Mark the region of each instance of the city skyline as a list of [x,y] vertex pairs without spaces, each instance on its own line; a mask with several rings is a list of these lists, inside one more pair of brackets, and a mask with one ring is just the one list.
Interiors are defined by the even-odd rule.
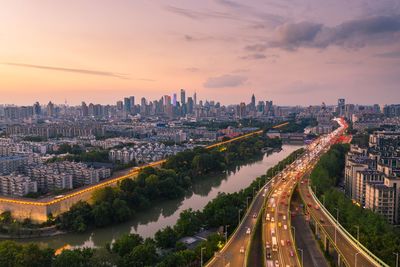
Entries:
[[48,102],[78,104],[82,101],[105,104],[113,103],[127,95],[139,95],[154,100],[160,95],[177,93],[179,98],[179,87],[227,105],[243,101],[245,96],[254,92],[261,99],[270,99],[282,105],[335,104],[338,97],[346,98],[350,103],[381,104],[390,104],[400,97],[398,88],[400,73],[398,66],[400,51],[398,43],[400,30],[400,4],[394,0],[379,2],[369,0],[345,1],[332,1],[322,4],[314,0],[272,1],[248,1],[244,4],[237,1],[213,0],[203,2],[187,1],[171,1],[167,3],[159,1],[118,1],[113,3],[94,1],[60,2],[42,1],[40,5],[24,0],[5,3],[0,13],[4,23],[0,27],[0,56],[0,78],[1,103],[25,105],[38,101],[44,104]]

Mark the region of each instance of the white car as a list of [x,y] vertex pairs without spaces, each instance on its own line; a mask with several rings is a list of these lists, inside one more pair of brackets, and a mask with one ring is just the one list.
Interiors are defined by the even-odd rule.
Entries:
[[251,230],[249,226],[246,231],[246,234],[250,234],[251,232]]
[[240,253],[244,253],[245,251],[244,246],[241,246],[240,249]]
[[272,218],[271,216],[271,222],[274,222],[275,221],[273,216]]
[[284,230],[287,230],[287,225],[285,223],[284,228]]
[[275,260],[275,267],[279,267],[279,261],[277,260]]

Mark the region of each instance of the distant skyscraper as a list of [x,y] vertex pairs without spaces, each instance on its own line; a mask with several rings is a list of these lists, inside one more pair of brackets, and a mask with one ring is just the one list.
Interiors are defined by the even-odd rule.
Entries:
[[124,109],[126,112],[130,112],[131,110],[131,105],[130,98],[126,97],[125,99],[124,97]]
[[130,111],[133,112],[135,105],[135,97],[134,96],[130,96],[129,100],[130,98],[130,107],[131,107]]
[[194,108],[194,102],[192,97],[188,97],[187,110],[187,111],[189,114],[193,114]]
[[173,99],[172,103],[174,107],[177,105],[177,95],[175,92],[173,95]]
[[40,102],[36,102],[33,107],[34,111],[33,109],[35,115],[41,115],[41,107],[39,103]]
[[122,111],[123,109],[123,101],[117,101],[116,106],[117,104],[117,110]]
[[251,109],[254,110],[255,110],[256,104],[255,95],[253,94],[251,98]]
[[83,101],[81,105],[82,115],[83,117],[87,117],[89,113],[88,111],[88,107],[86,103],[84,102]]
[[194,106],[195,108],[197,105],[197,93],[195,92],[193,96]]
[[181,95],[181,104],[182,106],[186,104],[186,96],[184,88],[183,90],[182,88],[180,93]]
[[54,104],[50,101],[47,106],[47,115],[50,117],[54,117],[55,113],[54,108]]
[[338,99],[338,115],[340,116],[344,116],[345,114],[345,99]]

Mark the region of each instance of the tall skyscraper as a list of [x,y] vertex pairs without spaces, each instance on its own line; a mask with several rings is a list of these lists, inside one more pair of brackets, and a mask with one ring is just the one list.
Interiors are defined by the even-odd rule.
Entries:
[[41,115],[41,107],[39,103],[40,102],[36,102],[33,107],[34,116],[35,115]]
[[251,109],[254,110],[255,110],[256,104],[255,95],[253,94],[251,98]]
[[87,117],[89,113],[87,104],[84,102],[82,102],[81,107],[82,116],[85,117]]
[[54,106],[54,104],[50,101],[47,106],[47,115],[50,117],[54,117],[55,113]]
[[193,114],[194,108],[194,102],[192,97],[188,97],[187,110],[187,111],[189,114]]
[[181,95],[181,101],[180,101],[182,106],[186,104],[186,96],[184,88],[183,90],[182,88],[180,93]]
[[338,99],[338,115],[340,116],[344,116],[345,114],[345,99]]
[[195,108],[197,105],[197,93],[195,92],[193,96],[194,106]]
[[177,95],[175,92],[173,95],[173,99],[172,103],[175,108],[177,104]]
[[125,99],[124,97],[124,109],[126,112],[130,112],[131,110],[131,103],[130,98],[126,97]]
[[130,96],[129,100],[130,98],[130,104],[131,110],[132,112],[135,106],[135,97],[134,96]]

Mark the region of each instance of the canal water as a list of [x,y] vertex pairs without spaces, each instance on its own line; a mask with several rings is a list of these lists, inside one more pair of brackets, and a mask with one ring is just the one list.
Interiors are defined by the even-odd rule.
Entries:
[[211,200],[216,197],[219,192],[233,193],[247,187],[255,178],[265,173],[267,169],[273,166],[294,151],[303,146],[299,145],[292,145],[284,144],[281,151],[270,154],[266,154],[258,160],[251,162],[222,174],[210,176],[196,182],[191,189],[182,199],[165,201],[155,204],[148,210],[136,214],[133,219],[125,223],[93,230],[87,233],[79,234],[72,233],[51,237],[22,240],[22,242],[34,242],[43,244],[53,248],[59,248],[63,246],[68,245],[75,247],[95,247],[102,246],[124,234],[129,233],[136,233],[144,237],[153,237],[158,230],[168,226],[173,226],[179,217],[179,215],[183,210],[191,208],[195,210],[203,209],[206,204]]

